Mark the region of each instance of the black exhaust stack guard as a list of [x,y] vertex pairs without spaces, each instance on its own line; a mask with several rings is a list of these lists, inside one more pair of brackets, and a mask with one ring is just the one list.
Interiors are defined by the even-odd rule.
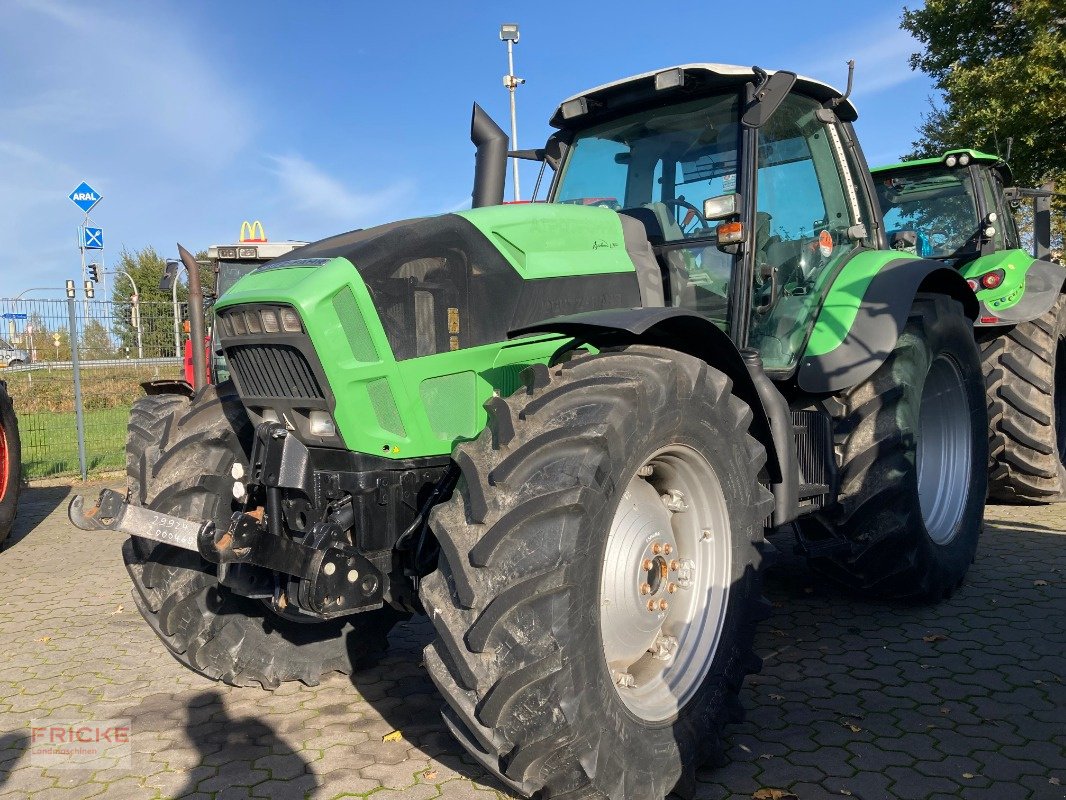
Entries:
[[507,160],[508,136],[476,102],[473,106],[470,139],[476,147],[474,182],[472,196],[472,208],[502,204],[503,200]]

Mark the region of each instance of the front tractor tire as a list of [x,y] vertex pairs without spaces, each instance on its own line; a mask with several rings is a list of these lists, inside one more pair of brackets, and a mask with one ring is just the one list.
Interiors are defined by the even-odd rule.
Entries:
[[982,361],[985,375],[990,426],[990,495],[993,500],[1011,503],[1041,503],[1066,502],[1066,295],[1060,295],[1053,307],[1042,316],[1008,329],[981,341]]
[[869,379],[837,395],[830,404],[835,407],[833,430],[840,466],[839,500],[814,517],[800,521],[811,540],[827,529],[843,539],[844,548],[828,548],[810,559],[812,567],[840,583],[871,596],[934,602],[948,596],[960,585],[977,551],[987,492],[987,420],[980,362],[971,324],[958,302],[943,296],[919,295],[892,353]]
[[[140,613],[178,661],[206,677],[237,686],[259,685],[270,690],[295,679],[316,686],[322,675],[334,671],[346,673],[387,647],[387,632],[402,616],[389,608],[328,622],[303,621],[274,613],[264,601],[242,597],[218,582],[217,566],[203,560],[197,553],[133,536],[123,545],[123,556],[134,585],[133,597]],[[210,520],[224,528],[237,508],[233,502],[231,469],[236,462],[246,468],[253,428],[230,383],[206,387],[190,401],[143,399],[135,405],[129,429],[130,502],[195,521]]]
[[733,394],[729,378],[699,360],[666,349],[632,346],[524,372],[526,390],[487,402],[490,424],[476,440],[457,446],[454,457],[463,474],[451,500],[435,508],[430,522],[441,548],[439,569],[421,582],[420,596],[438,635],[425,652],[426,668],[447,701],[445,722],[470,753],[518,792],[540,798],[658,800],[672,790],[692,792],[695,768],[718,750],[724,725],[743,716],[738,694],[745,675],[761,665],[752,648],[755,623],[768,612],[760,589],[764,526],[773,501],[761,480],[767,454],[747,432],[753,412]]

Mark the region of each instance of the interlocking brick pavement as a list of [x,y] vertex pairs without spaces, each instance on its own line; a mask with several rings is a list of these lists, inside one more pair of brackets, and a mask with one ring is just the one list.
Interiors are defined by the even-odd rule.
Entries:
[[[273,693],[217,685],[182,668],[155,638],[134,608],[120,554],[120,537],[76,531],[64,517],[68,487],[34,487],[27,492],[13,536],[0,561],[0,798],[333,798],[497,800],[511,796],[468,757],[448,735],[437,713],[440,701],[419,660],[430,633],[425,622],[411,622],[395,630],[387,658],[378,666],[349,678],[335,675],[316,687],[286,685]],[[700,799],[748,798],[760,788],[789,789],[802,800],[826,798],[935,798],[1052,800],[1066,795],[1066,508],[992,506],[978,557],[963,588],[950,600],[934,608],[862,601],[825,584],[792,555],[788,538],[776,539],[785,557],[768,575],[768,593],[778,613],[760,629],[757,645],[766,665],[743,692],[748,720],[732,729],[726,762],[700,771]],[[31,766],[26,751],[31,717],[131,718],[133,768],[92,771],[52,770]],[[381,741],[395,729],[403,733],[401,741]]]

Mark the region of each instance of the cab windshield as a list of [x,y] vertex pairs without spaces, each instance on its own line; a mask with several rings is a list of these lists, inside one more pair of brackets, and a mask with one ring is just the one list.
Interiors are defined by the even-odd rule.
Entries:
[[646,207],[654,213],[666,242],[713,236],[713,228],[701,217],[704,199],[737,191],[738,95],[731,94],[643,112],[577,133],[553,195],[554,202],[608,207],[616,210]]
[[216,287],[216,297],[220,296],[231,288],[238,280],[251,272],[266,262],[262,260],[219,260]]
[[893,172],[877,172],[875,182],[889,241],[898,249],[903,249],[923,257],[952,258],[977,252],[980,244],[980,225],[972,180],[967,170],[951,170],[944,167],[935,166],[926,168],[908,168]]

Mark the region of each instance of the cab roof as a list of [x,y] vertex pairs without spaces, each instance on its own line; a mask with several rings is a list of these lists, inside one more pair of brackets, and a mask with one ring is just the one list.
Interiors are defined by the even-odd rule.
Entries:
[[[756,78],[756,71],[751,67],[711,63],[692,63],[658,69],[615,81],[583,91],[562,101],[550,120],[550,124],[555,128],[584,127],[593,121],[623,113],[628,110],[645,106],[651,101],[675,102],[694,99],[725,87],[740,84]],[[798,75],[795,88],[821,102],[841,97],[842,93],[830,84]],[[857,110],[848,99],[836,107],[837,115],[845,122],[857,119]],[[671,86],[656,89],[657,75],[664,75]],[[776,70],[766,70],[767,74],[773,74]],[[571,113],[577,107],[578,114]]]
[[883,165],[871,168],[871,172],[876,175],[881,172],[897,171],[903,169],[936,166],[944,166],[944,160],[950,155],[968,154],[972,163],[982,163],[997,169],[1003,176],[1008,186],[1013,183],[1013,177],[1009,165],[997,155],[969,148],[946,150],[941,156],[919,159],[907,160],[887,165]]

